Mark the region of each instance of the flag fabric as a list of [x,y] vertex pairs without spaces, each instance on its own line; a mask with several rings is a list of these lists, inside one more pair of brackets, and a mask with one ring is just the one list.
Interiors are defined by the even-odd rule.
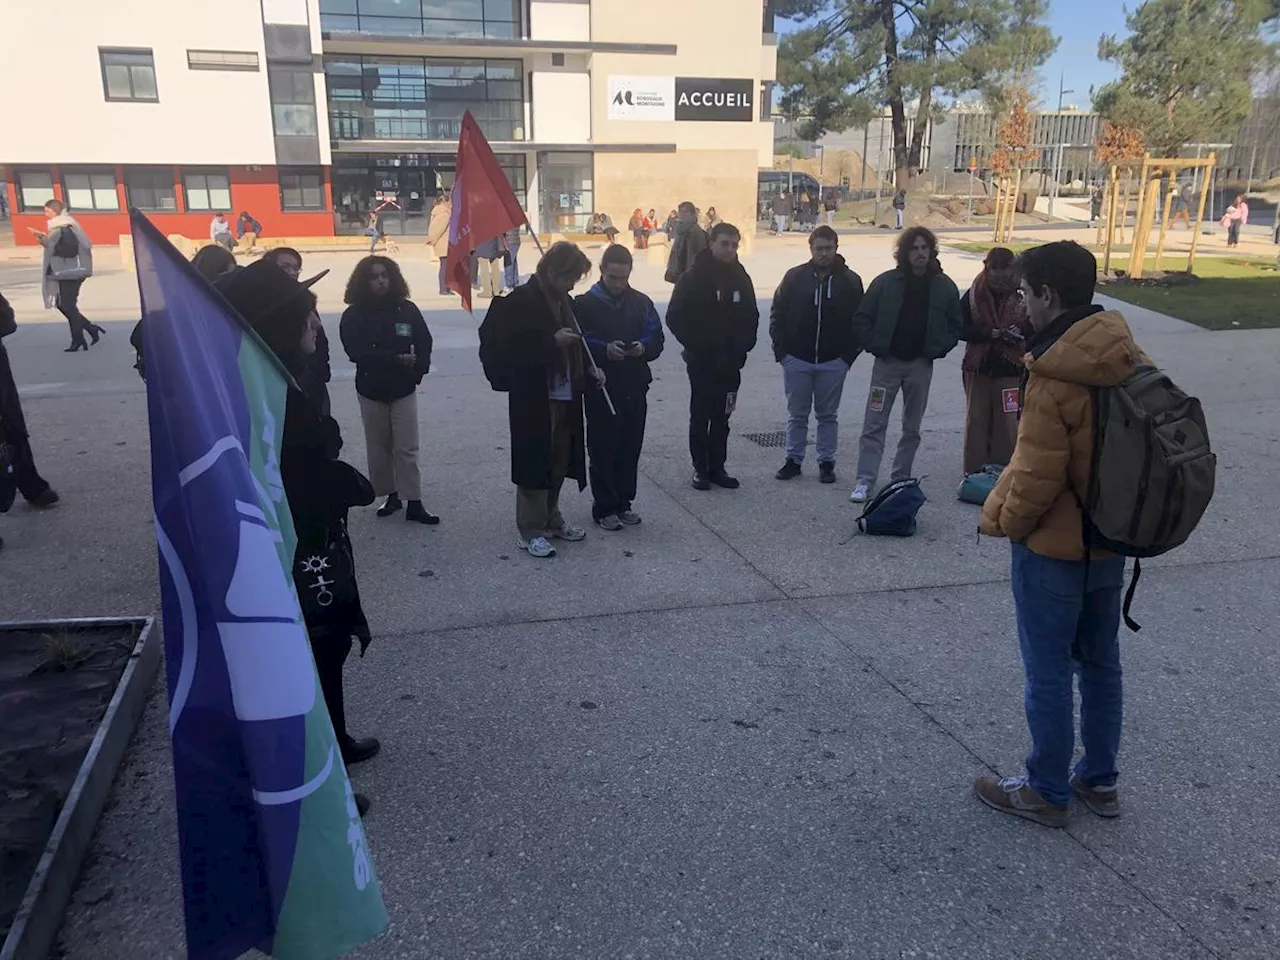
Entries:
[[154,498],[188,954],[192,960],[231,960],[253,947],[282,960],[321,960],[337,956],[380,933],[388,921],[358,812],[323,699],[291,574],[295,534],[278,467],[289,375],[261,340],[142,214],[130,212],[142,307]]
[[466,110],[462,121],[457,155],[447,256],[447,286],[462,298],[464,309],[471,310],[472,279],[470,273],[470,255],[477,246],[527,222],[527,217],[485,137],[470,112]]

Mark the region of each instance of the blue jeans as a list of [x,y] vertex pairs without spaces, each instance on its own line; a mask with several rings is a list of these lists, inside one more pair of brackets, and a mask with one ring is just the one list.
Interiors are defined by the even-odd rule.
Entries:
[[819,463],[835,463],[838,440],[838,412],[849,367],[839,358],[820,364],[807,362],[787,354],[783,359],[784,387],[788,405],[788,423],[786,433],[786,456],[798,463],[803,463],[806,450],[810,412],[815,413],[817,422],[817,459]]
[[508,290],[512,290],[519,286],[518,247],[517,249],[508,251],[509,256],[508,261],[504,267],[504,285]]
[[1125,563],[1122,557],[1092,561],[1086,589],[1084,561],[1062,561],[1041,556],[1018,543],[1012,545],[1011,585],[1016,607],[1020,646],[1026,677],[1024,692],[1025,709],[1033,747],[1025,762],[1030,784],[1049,802],[1066,805],[1070,797],[1069,773],[1075,742],[1073,706],[1073,677],[1078,674],[1081,702],[1081,738],[1085,752],[1073,771],[1089,786],[1115,785],[1122,716],[1122,676],[1118,642]]
[[896,228],[899,230],[903,229],[904,223],[904,210],[895,208],[895,214]]

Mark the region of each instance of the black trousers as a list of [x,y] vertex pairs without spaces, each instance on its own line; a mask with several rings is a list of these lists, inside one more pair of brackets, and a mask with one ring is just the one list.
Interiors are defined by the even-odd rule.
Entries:
[[707,362],[693,359],[686,361],[691,389],[689,447],[694,470],[702,473],[713,474],[723,470],[726,463],[729,431],[728,394],[739,388],[741,376],[739,371],[725,372],[716,361]]
[[346,724],[342,675],[344,665],[354,644],[350,635],[341,635],[322,628],[309,630],[319,681],[339,746],[345,749],[350,739]]
[[637,493],[638,465],[643,444],[647,413],[647,395],[643,390],[633,395],[611,394],[618,413],[611,415],[602,391],[592,390],[585,393],[585,404],[589,461],[589,478],[593,499],[592,513],[595,520],[629,511]]
[[29,502],[33,502],[49,490],[51,486],[37,471],[28,439],[24,437],[8,441],[13,448],[16,456],[15,463],[15,478],[19,493]]
[[78,309],[78,298],[83,279],[75,280],[59,280],[55,306],[67,320],[70,328],[72,344],[77,346],[85,343],[85,334],[93,326]]

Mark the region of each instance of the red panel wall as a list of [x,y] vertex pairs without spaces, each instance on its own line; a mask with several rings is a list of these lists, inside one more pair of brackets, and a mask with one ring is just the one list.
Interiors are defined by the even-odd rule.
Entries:
[[[329,169],[324,169],[324,211],[287,212],[281,210],[277,168],[273,166],[255,170],[233,166],[228,169],[232,202],[232,208],[223,212],[233,227],[240,212],[245,209],[262,224],[264,237],[269,242],[272,237],[330,236],[335,234]],[[118,245],[120,235],[128,232],[127,195],[124,183],[124,167],[115,167],[119,212],[71,211],[95,244]],[[161,212],[147,211],[147,216],[166,234],[177,234],[196,239],[208,238],[213,211]],[[9,199],[15,243],[19,245],[35,245],[36,241],[28,227],[44,231],[47,224],[42,211],[18,212],[15,172],[9,171],[15,182],[9,186]],[[181,184],[182,168],[175,167],[175,193],[180,208],[185,211],[186,203]],[[52,168],[55,196],[64,200],[60,169],[56,166]]]

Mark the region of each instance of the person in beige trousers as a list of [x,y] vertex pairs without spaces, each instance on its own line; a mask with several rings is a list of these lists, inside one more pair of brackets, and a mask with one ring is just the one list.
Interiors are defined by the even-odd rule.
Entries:
[[439,193],[436,198],[429,221],[427,235],[427,244],[434,250],[439,262],[438,286],[440,295],[448,295],[450,291],[446,284],[447,258],[449,239],[449,228],[452,212],[450,197],[445,193]]
[[344,298],[348,306],[341,319],[339,329],[343,347],[356,368],[355,382],[365,433],[369,477],[377,495],[386,498],[377,511],[378,517],[389,517],[406,505],[407,521],[436,525],[440,519],[426,510],[421,502],[421,480],[418,462],[419,433],[416,388],[430,368],[432,338],[420,311],[409,298],[409,289],[396,262],[385,256],[368,256],[359,262],[349,279]]

